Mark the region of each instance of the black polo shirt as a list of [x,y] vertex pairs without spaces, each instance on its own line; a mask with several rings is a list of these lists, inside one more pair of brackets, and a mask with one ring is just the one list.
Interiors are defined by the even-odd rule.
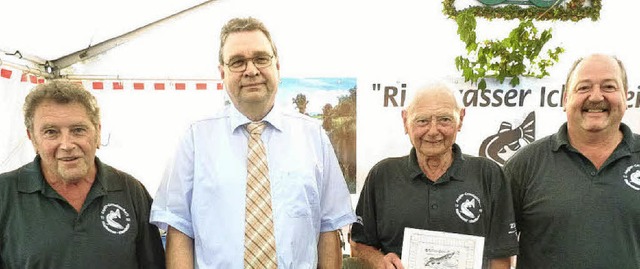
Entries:
[[[435,182],[429,181],[421,170],[418,164],[415,149],[407,156],[385,159],[373,166],[367,177],[356,208],[358,222],[352,225],[352,239],[356,242],[379,248],[384,254],[391,252],[401,255],[404,227],[481,236],[485,237],[485,258],[495,258],[506,257],[517,254],[517,242],[513,225],[514,221],[510,194],[500,167],[492,160],[462,154],[458,145],[453,144],[454,160],[450,168]],[[474,203],[473,207],[461,207],[464,202]]]
[[599,170],[585,157],[569,144],[566,122],[556,134],[543,138],[519,150],[505,165],[505,174],[512,188],[517,225],[520,232],[520,253],[517,263],[517,268],[640,268],[640,136],[632,133],[628,126],[621,124],[620,129],[623,134],[623,139]]
[[96,158],[98,170],[96,178],[79,213],[45,181],[40,169],[40,159],[38,155],[34,161],[13,171],[0,175],[0,268],[83,268],[99,269],[104,268],[164,268],[164,253],[158,229],[149,223],[149,211],[152,199],[142,184],[131,176],[102,163]]

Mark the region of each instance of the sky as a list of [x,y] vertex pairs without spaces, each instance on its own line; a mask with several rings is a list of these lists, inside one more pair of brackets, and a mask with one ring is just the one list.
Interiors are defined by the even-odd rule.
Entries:
[[323,106],[328,103],[335,107],[338,103],[338,97],[348,95],[350,89],[356,87],[356,78],[343,77],[345,78],[283,78],[279,87],[279,92],[276,100],[281,104],[286,105],[294,109],[296,108],[292,100],[300,93],[305,94],[309,102],[307,106],[307,114],[312,115],[321,114]]

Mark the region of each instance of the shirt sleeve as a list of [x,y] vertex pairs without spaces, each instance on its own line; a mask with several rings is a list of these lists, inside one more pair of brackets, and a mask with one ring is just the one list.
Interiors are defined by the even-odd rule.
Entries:
[[[522,211],[523,191],[522,182],[523,174],[518,171],[523,171],[521,157],[520,157],[522,150],[520,150],[506,162],[505,166],[503,167],[505,176],[512,199],[512,203],[515,217],[516,223],[521,223],[521,218],[520,214]],[[515,227],[519,229],[521,227]]]
[[351,239],[356,242],[374,247],[378,249],[382,248],[378,238],[377,230],[376,213],[375,186],[374,182],[376,165],[374,166],[369,173],[366,179],[358,201],[356,209],[357,221],[352,225],[351,234]]
[[192,198],[194,173],[194,146],[193,131],[191,127],[183,137],[173,157],[168,163],[162,180],[151,208],[150,222],[153,224],[166,231],[170,226],[193,238],[193,230],[191,222],[191,214],[190,210]]
[[148,269],[161,269],[165,268],[165,255],[159,231],[157,227],[148,222],[149,218],[149,211],[152,199],[147,191],[142,184],[138,185],[140,196],[136,198],[139,204],[138,207],[141,211],[139,215],[139,219],[137,223],[139,223],[139,230],[136,247],[138,263],[139,268]]
[[485,255],[489,258],[502,258],[511,256],[517,254],[518,246],[511,193],[504,175],[500,167],[496,163],[491,163],[489,175],[491,179],[491,194],[492,211],[490,223],[490,228],[487,237]]
[[356,218],[354,214],[350,196],[347,186],[332,145],[324,130],[320,127],[323,156],[323,160],[321,204],[321,224],[320,231],[324,232],[337,230],[354,222]]

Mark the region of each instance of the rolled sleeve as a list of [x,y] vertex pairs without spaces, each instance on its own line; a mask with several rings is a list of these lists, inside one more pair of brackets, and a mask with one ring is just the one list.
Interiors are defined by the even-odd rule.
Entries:
[[333,148],[328,137],[324,131],[321,131],[324,160],[323,167],[323,178],[321,206],[322,210],[321,224],[320,231],[324,232],[337,230],[356,221],[356,219],[351,202],[350,194]]
[[151,208],[150,222],[153,224],[166,231],[170,226],[193,238],[194,234],[191,219],[191,211],[190,211],[193,189],[194,167],[194,149],[191,128],[184,137],[177,150],[172,160],[170,160],[164,175]]

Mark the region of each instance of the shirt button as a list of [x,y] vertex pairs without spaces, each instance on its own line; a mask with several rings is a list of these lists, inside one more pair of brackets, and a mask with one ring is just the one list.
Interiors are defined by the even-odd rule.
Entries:
[[434,204],[432,205],[431,206],[432,209],[437,209],[438,207],[438,205],[436,204]]
[[595,176],[596,174],[597,173],[592,171],[590,174],[591,176]]

